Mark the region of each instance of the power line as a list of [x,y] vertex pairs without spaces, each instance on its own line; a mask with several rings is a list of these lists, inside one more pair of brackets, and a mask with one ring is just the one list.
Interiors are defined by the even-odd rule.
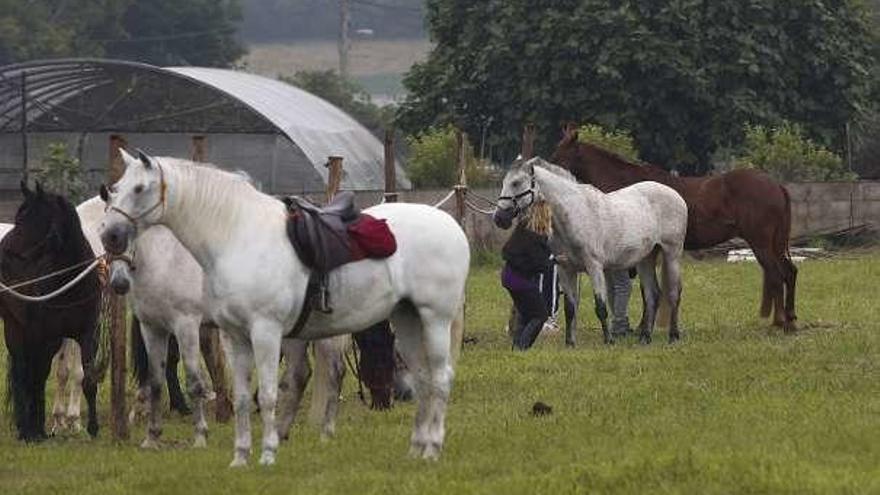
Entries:
[[183,32],[164,35],[147,36],[136,38],[99,39],[90,39],[90,41],[102,43],[142,43],[199,37],[214,34],[227,33],[236,32],[236,28],[230,27],[227,27],[208,30]]
[[417,7],[402,5],[391,5],[383,3],[375,2],[371,0],[352,0],[352,4],[353,3],[357,5],[373,7],[385,9],[390,10],[396,10],[409,12],[414,13],[422,14],[423,10],[419,7]]

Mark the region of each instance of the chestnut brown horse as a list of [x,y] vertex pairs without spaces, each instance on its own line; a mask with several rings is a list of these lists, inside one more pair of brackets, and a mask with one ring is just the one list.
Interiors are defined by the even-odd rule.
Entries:
[[789,242],[791,219],[790,199],[787,190],[764,173],[751,169],[738,169],[723,174],[705,177],[678,177],[654,165],[635,164],[616,154],[591,144],[579,142],[576,128],[568,126],[550,161],[570,170],[579,181],[591,184],[605,192],[613,191],[641,181],[655,181],[672,187],[683,197],[688,207],[688,224],[684,249],[705,249],[735,237],[742,237],[752,249],[763,270],[764,277],[761,316],[767,318],[775,308],[773,322],[787,331],[795,331],[795,290],[797,270],[790,257]]

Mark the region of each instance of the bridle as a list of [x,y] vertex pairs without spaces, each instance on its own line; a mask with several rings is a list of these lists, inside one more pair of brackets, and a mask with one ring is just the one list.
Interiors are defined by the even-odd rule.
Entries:
[[[105,211],[114,211],[120,214],[130,222],[134,227],[136,232],[138,227],[138,221],[150,214],[158,208],[162,207],[162,214],[164,215],[166,204],[166,198],[167,184],[164,177],[164,170],[156,159],[156,165],[158,168],[160,176],[160,196],[156,203],[139,215],[135,216],[115,206],[108,205]],[[120,255],[117,257],[121,259],[124,257]]]
[[509,201],[513,204],[515,215],[524,210],[520,208],[518,201],[525,196],[529,196],[529,205],[535,202],[535,176],[533,171],[530,175],[530,185],[528,189],[520,193],[513,196],[499,196],[497,200],[499,202],[503,200]]

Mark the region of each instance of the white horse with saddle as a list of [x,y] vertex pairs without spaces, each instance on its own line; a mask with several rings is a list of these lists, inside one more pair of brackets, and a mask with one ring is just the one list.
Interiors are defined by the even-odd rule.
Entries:
[[[597,313],[606,343],[614,342],[608,323],[606,271],[637,267],[645,302],[640,328],[640,342],[650,343],[658,307],[669,306],[669,341],[679,339],[678,315],[681,287],[680,262],[687,225],[687,206],[679,194],[667,186],[654,182],[643,182],[606,194],[590,185],[577,182],[569,171],[538,158],[514,163],[504,178],[501,194],[497,202],[494,220],[499,227],[509,228],[514,218],[538,201],[544,200],[551,206],[554,241],[569,258],[568,263],[574,270],[587,272],[592,283]],[[658,255],[662,255],[662,289],[657,280],[656,267]]]
[[[102,194],[108,203],[101,240],[110,254],[123,254],[136,236],[150,225],[161,224],[168,227],[204,269],[204,307],[207,315],[226,333],[229,358],[234,375],[236,432],[233,466],[245,466],[251,448],[249,374],[256,362],[263,429],[261,464],[274,464],[279,442],[274,411],[278,393],[277,374],[282,338],[289,335],[305,306],[310,270],[300,261],[287,235],[288,213],[283,202],[262,193],[230,173],[198,165],[153,159],[141,153],[138,160],[123,152],[126,169],[122,178]],[[313,312],[295,337],[313,339],[350,333],[390,317],[395,330],[399,349],[409,368],[415,371],[418,406],[411,442],[411,454],[433,459],[441,453],[445,432],[445,414],[453,373],[450,356],[451,328],[462,307],[470,254],[467,239],[460,226],[447,214],[426,205],[395,203],[374,206],[363,212],[387,222],[397,241],[397,251],[386,259],[364,259],[335,268],[327,277],[328,290],[334,300],[332,313]]]

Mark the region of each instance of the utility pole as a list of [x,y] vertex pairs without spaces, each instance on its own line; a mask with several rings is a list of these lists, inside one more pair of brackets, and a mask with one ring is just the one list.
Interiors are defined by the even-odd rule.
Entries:
[[351,46],[351,42],[349,34],[351,9],[351,0],[339,0],[340,10],[340,24],[338,45],[339,59],[339,73],[341,77],[347,81],[349,74],[349,53]]

